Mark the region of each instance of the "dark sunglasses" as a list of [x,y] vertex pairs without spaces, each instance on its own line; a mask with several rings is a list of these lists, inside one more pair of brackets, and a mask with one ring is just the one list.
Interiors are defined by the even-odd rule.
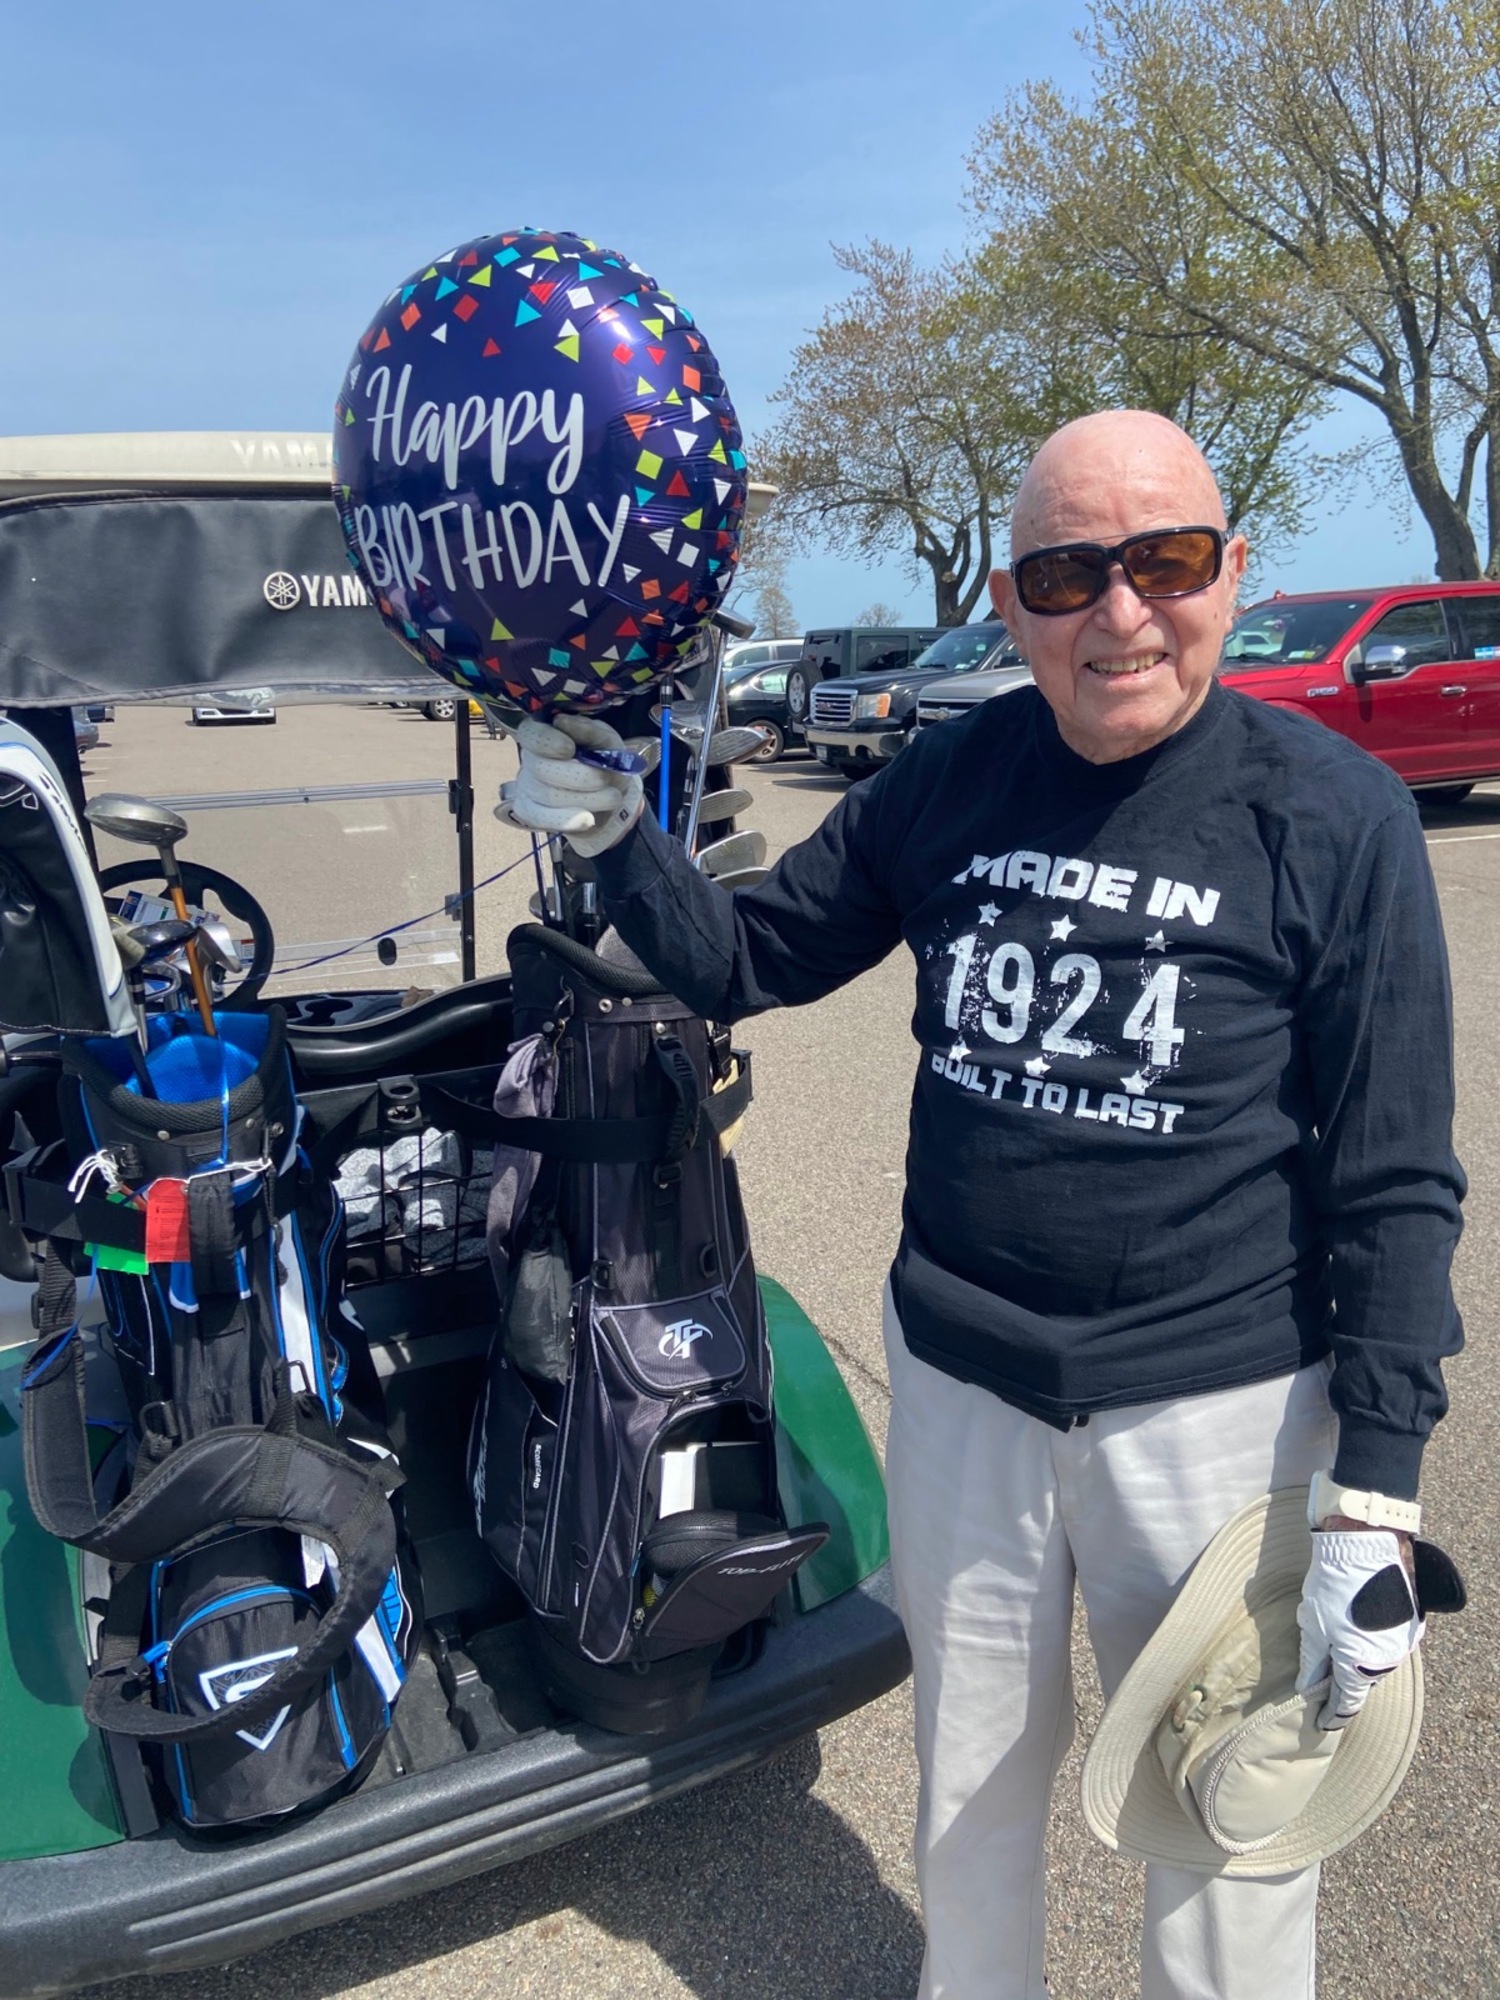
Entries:
[[1090,607],[1105,594],[1113,565],[1119,564],[1132,588],[1144,600],[1182,597],[1207,588],[1220,576],[1226,536],[1214,527],[1195,526],[1137,534],[1112,547],[1081,542],[1032,551],[1012,562],[1012,575],[1019,601],[1029,613],[1057,616]]

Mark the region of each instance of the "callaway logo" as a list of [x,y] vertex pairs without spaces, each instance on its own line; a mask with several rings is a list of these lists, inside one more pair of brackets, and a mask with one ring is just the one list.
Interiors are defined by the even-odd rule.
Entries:
[[755,1565],[723,1565],[720,1572],[724,1575],[756,1575],[772,1573],[778,1570],[794,1567],[801,1561],[801,1552],[779,1561]]
[[658,1350],[665,1357],[675,1359],[685,1359],[689,1357],[694,1343],[702,1337],[713,1338],[713,1329],[689,1318],[668,1325],[658,1344]]
[[[205,1669],[198,1674],[199,1684],[208,1707],[215,1711],[246,1699],[270,1680],[278,1663],[295,1655],[296,1647],[287,1647],[247,1659]],[[247,1729],[234,1732],[239,1738],[258,1751],[266,1750],[279,1732],[290,1712],[289,1704],[274,1715],[258,1735]]]
[[281,569],[270,574],[263,580],[262,591],[265,602],[277,611],[291,611],[304,601],[312,608],[332,608],[369,606],[370,598],[363,582],[352,570],[341,574],[294,574]]

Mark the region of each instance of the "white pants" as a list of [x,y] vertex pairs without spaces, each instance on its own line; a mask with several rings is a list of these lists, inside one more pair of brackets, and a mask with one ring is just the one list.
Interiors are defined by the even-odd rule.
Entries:
[[[887,1290],[884,1327],[893,1398],[887,1464],[894,1579],[913,1655],[920,1790],[915,1858],[928,1937],[919,2000],[1044,2000],[1044,1844],[1052,1784],[1074,1732],[1069,1640],[1076,1578],[1105,1694],[1109,1696],[1167,1611],[1191,1563],[1235,1510],[1269,1489],[1304,1482],[1332,1461],[1335,1439],[1326,1364],[1246,1387],[1095,1415],[1063,1433],[915,1359],[906,1349]],[[1142,1949],[1142,2000],[1311,2000],[1318,1869],[1270,1879],[1229,1880],[1149,1867]]]

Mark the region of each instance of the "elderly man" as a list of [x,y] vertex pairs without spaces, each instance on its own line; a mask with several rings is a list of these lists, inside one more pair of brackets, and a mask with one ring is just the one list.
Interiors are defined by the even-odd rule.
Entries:
[[[639,813],[639,786],[573,761],[573,742],[600,741],[601,724],[529,725],[510,811],[592,853],[617,930],[673,991],[721,1021],[819,998],[905,942],[915,958],[917,1063],[901,1238],[884,1305],[893,1404],[887,1459],[895,1573],[914,1658],[921,1792],[916,1854],[928,1934],[922,2000],[1042,2000],[1045,1829],[1051,1786],[1074,1729],[1068,1646],[1076,1580],[1106,1692],[1113,1690],[1164,1614],[1191,1563],[1232,1513],[1262,1492],[1314,1479],[1320,1526],[1301,1614],[1316,1669],[1336,1675],[1323,1726],[1338,1726],[1421,1635],[1414,1615],[1372,1634],[1349,1606],[1394,1552],[1388,1529],[1413,1527],[1422,1444],[1446,1406],[1439,1363],[1461,1340],[1448,1277],[1464,1182],[1452,1152],[1450,1014],[1443,936],[1413,800],[1386,770],[1330,731],[1224,690],[1214,676],[1245,558],[1202,454],[1178,428],[1151,414],[1113,411],[1068,425],[1042,446],[1017,495],[1010,566],[990,586],[1037,682],[921,738],[749,892],[730,897],[703,880]],[[1228,1880],[1150,1868],[1141,1961],[1147,2000],[1285,2000],[1312,1994],[1316,1869],[1277,1879]]]

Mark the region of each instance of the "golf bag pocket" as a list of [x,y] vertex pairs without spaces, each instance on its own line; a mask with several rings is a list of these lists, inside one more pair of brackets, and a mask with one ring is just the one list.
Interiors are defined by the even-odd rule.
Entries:
[[[330,1599],[325,1570],[307,1562],[301,1538],[278,1531],[230,1533],[182,1557],[153,1565],[147,1615],[153,1640],[142,1656],[152,1669],[154,1706],[186,1718],[222,1713],[228,1718],[309,1642],[319,1612]],[[161,1775],[183,1824],[198,1829],[271,1823],[306,1804],[309,1797],[332,1798],[355,1782],[385,1733],[403,1668],[394,1654],[355,1646],[276,1708],[240,1727],[160,1747]]]
[[776,1520],[731,1512],[708,1511],[668,1515],[643,1541],[640,1570],[644,1576],[637,1637],[638,1654],[647,1661],[718,1643],[765,1614],[785,1582],[829,1537],[822,1525],[796,1530],[784,1529]]
[[[747,1378],[748,1350],[722,1291],[628,1307],[601,1300],[585,1282],[576,1308],[583,1330],[562,1422],[545,1445],[536,1426],[527,1430],[523,1543],[540,1516],[539,1568],[532,1587],[538,1608],[565,1621],[571,1641],[588,1658],[607,1663],[717,1644],[765,1610],[779,1583],[767,1592],[725,1590],[665,1619],[650,1655],[640,1649],[656,1600],[642,1594],[661,1567],[651,1568],[642,1546],[659,1521],[675,1520],[677,1544],[690,1532],[678,1518],[699,1515],[716,1454],[733,1453],[733,1471],[753,1513],[756,1533],[777,1532],[774,1457],[768,1414]],[[551,1510],[540,1512],[550,1476]],[[716,1551],[727,1546],[722,1529],[712,1540]]]
[[519,1256],[510,1274],[509,1294],[502,1322],[504,1353],[517,1368],[541,1382],[564,1384],[568,1378],[573,1338],[571,1273],[565,1240],[554,1224],[539,1232],[539,1238]]
[[670,1399],[707,1394],[741,1378],[747,1367],[746,1349],[721,1291],[663,1305],[655,1302],[624,1307],[593,1301],[592,1314],[596,1333],[602,1334],[607,1351],[626,1376],[648,1395]]
[[495,1356],[485,1396],[477,1411],[471,1452],[474,1494],[481,1533],[495,1558],[537,1609],[554,1609],[544,1581],[544,1553],[547,1522],[553,1494],[553,1473],[559,1429],[557,1418],[543,1408],[533,1383],[506,1355]]

